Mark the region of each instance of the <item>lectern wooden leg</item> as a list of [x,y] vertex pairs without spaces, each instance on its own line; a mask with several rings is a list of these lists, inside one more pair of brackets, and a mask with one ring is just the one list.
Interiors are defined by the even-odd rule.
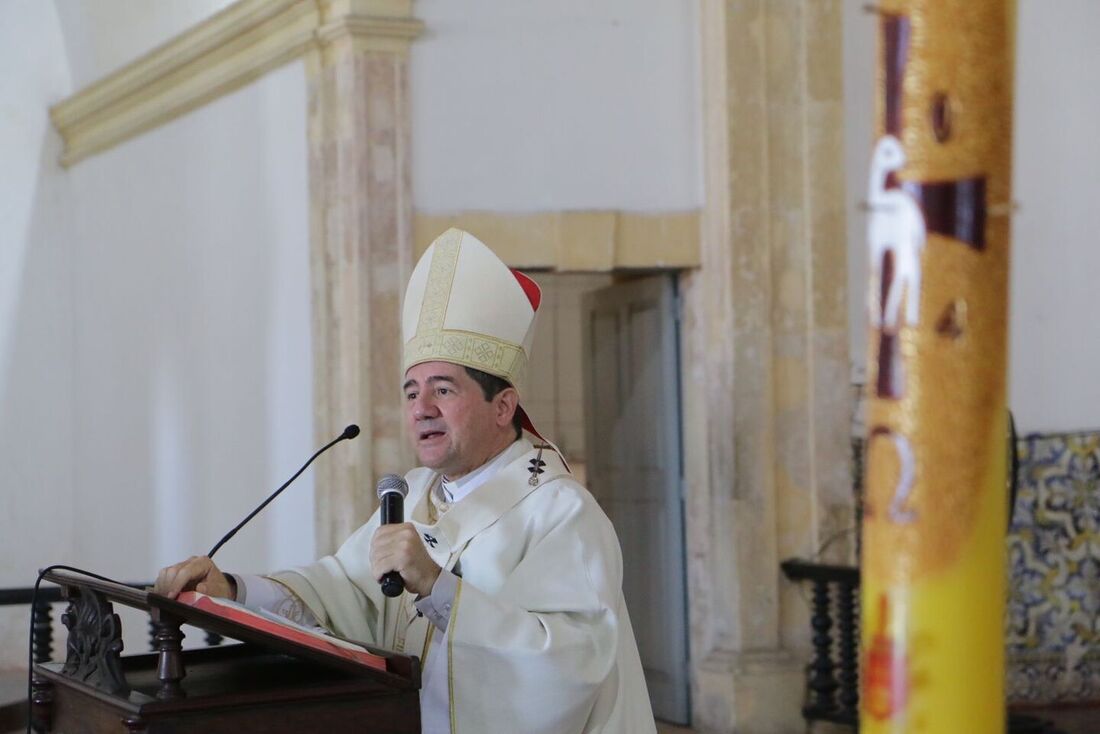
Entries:
[[53,684],[36,676],[32,680],[31,704],[29,714],[31,721],[32,729],[37,732],[49,732],[52,725],[52,706],[54,698]]
[[184,636],[181,630],[181,619],[158,613],[154,618],[155,633],[154,638],[158,655],[157,675],[161,685],[157,692],[156,697],[161,700],[180,698],[187,696],[180,683],[185,676],[185,672],[182,657],[182,640]]

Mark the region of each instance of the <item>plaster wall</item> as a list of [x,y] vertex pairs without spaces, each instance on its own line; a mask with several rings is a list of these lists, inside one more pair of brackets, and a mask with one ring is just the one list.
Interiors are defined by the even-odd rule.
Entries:
[[[75,506],[87,530],[76,538],[82,562],[116,577],[146,579],[165,564],[205,551],[268,493],[290,476],[313,450],[304,66],[294,63],[239,91],[71,170],[79,237],[74,241],[75,460],[81,478]],[[223,568],[256,572],[305,562],[313,558],[312,476],[307,474],[218,554]]]
[[867,197],[867,184],[874,131],[875,76],[877,65],[876,46],[877,32],[876,16],[864,10],[865,3],[860,0],[843,0],[844,131],[847,219],[849,302],[849,342],[853,382],[862,382],[866,369],[867,322],[868,252],[866,244],[866,214],[860,207]]
[[[31,586],[35,569],[55,559],[72,558],[75,545],[71,531],[75,521],[74,421],[71,407],[74,387],[74,302],[71,286],[75,274],[68,245],[75,230],[69,207],[71,200],[70,183],[54,164],[61,144],[49,121],[47,105],[69,93],[71,87],[64,43],[53,4],[29,0],[12,0],[0,7],[0,70],[21,69],[19,74],[0,72],[0,156],[5,172],[0,178],[0,467],[0,587]],[[27,608],[0,608],[0,667],[18,664],[26,656]]]
[[74,91],[80,90],[158,46],[231,4],[235,0],[158,0],[151,2],[144,0],[53,0],[66,44],[66,49],[70,64]]
[[[1018,0],[1013,196],[1020,206],[1013,220],[1010,308],[1010,402],[1020,433],[1066,431],[1100,427],[1100,384],[1094,370],[1100,362],[1100,322],[1095,317],[1095,285],[1100,266],[1096,235],[1100,228],[1100,148],[1091,142],[1100,112],[1100,97],[1088,91],[1100,85],[1100,50],[1092,32],[1100,23],[1100,5],[1090,0]],[[866,216],[857,207],[865,198],[873,128],[876,17],[864,12],[862,0],[845,0],[845,139],[849,216],[850,351],[857,380],[865,365],[867,331],[865,314],[867,271],[865,236]]]
[[671,210],[695,209],[702,205],[701,98],[697,0],[564,0],[560,2],[520,3],[497,0],[416,0],[413,13],[425,23],[426,33],[413,44],[410,62],[414,206],[420,211],[434,213],[467,210],[508,212],[580,209]]
[[[19,18],[19,27],[0,21],[0,68],[34,69],[28,75],[0,74],[0,143],[8,173],[0,183],[0,279],[0,459],[4,465],[0,586],[29,586],[36,567],[64,561],[123,580],[150,580],[160,566],[208,550],[218,538],[295,470],[314,450],[305,76],[304,63],[291,64],[230,95],[66,171],[56,165],[61,143],[49,124],[47,107],[72,91],[61,22],[52,4],[26,1],[4,5],[2,15]],[[309,473],[218,554],[224,567],[257,572],[306,562],[314,556],[312,479]],[[26,609],[0,618],[0,667],[24,663]],[[145,649],[145,623],[124,613],[127,650]]]
[[1095,317],[1097,284],[1100,273],[1100,206],[1100,147],[1095,144],[1096,120],[1100,119],[1100,96],[1093,91],[1100,85],[1100,48],[1093,33],[1100,24],[1100,4],[1087,0],[1052,3],[1039,0],[1019,0],[1016,76],[1016,148],[1014,158],[1014,189],[1020,208],[1014,222],[1010,367],[1012,405],[1021,431],[1059,431],[1100,428],[1100,380],[1096,379],[1100,356],[1100,321]]
[[[420,212],[439,213],[472,210],[515,212],[604,209],[635,211],[677,211],[698,208],[702,204],[700,79],[697,0],[607,0],[598,4],[577,0],[551,3],[516,3],[503,0],[415,0],[414,15],[425,22],[425,34],[413,44],[410,61],[414,204]],[[66,0],[55,3],[69,53],[74,90],[80,89],[231,4],[231,0]]]

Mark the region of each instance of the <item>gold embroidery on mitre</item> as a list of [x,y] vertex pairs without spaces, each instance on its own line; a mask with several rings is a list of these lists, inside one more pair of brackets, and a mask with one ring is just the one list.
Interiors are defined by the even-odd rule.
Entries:
[[514,386],[522,384],[527,368],[527,356],[521,346],[487,335],[458,330],[441,330],[428,334],[419,333],[405,344],[404,359],[406,365],[437,359],[478,369],[503,378]]
[[403,356],[406,369],[417,363],[436,360],[451,362],[483,371],[503,378],[517,388],[524,383],[528,366],[528,357],[522,346],[489,335],[457,329],[445,329],[444,325],[452,293],[464,233],[458,230],[450,230],[435,241],[415,335],[404,344]]
[[424,337],[437,333],[442,329],[450,299],[463,233],[454,229],[446,233],[436,241],[433,253],[416,331],[416,337]]

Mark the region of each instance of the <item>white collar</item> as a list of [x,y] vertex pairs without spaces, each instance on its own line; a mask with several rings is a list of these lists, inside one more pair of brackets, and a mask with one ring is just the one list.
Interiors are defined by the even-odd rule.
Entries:
[[524,440],[516,440],[505,449],[481,466],[456,480],[449,480],[441,475],[441,486],[445,500],[450,503],[457,502],[491,479],[503,468],[530,449]]

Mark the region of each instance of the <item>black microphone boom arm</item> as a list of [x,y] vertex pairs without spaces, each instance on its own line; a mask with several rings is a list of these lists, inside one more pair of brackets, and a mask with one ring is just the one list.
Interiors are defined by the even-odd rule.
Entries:
[[324,446],[311,456],[309,460],[289,479],[214,545],[207,555],[212,558],[216,552],[256,515],[270,503],[300,475],[316,458],[340,441],[355,438],[360,432],[359,426],[352,424],[345,428],[342,434]]

